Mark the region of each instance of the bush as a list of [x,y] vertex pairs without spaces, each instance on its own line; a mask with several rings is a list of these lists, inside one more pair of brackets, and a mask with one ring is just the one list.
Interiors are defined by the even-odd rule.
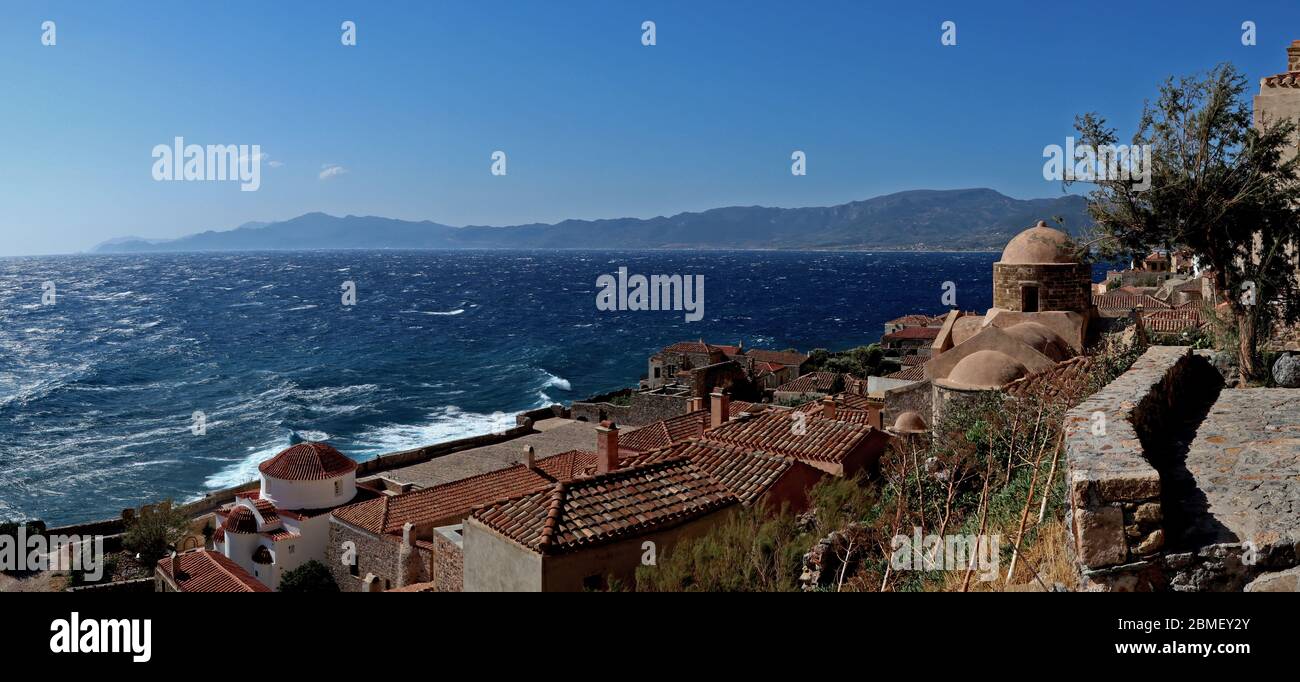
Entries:
[[281,579],[278,591],[285,593],[331,593],[340,591],[332,575],[324,564],[316,560],[310,560],[304,564],[286,573]]
[[139,555],[139,560],[143,565],[151,567],[160,559],[170,554],[181,540],[187,535],[189,520],[173,504],[170,499],[150,508],[146,507],[139,516],[128,525],[122,541],[125,548]]

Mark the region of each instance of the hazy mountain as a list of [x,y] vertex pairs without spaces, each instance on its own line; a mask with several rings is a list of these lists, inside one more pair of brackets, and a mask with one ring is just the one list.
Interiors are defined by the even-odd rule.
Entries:
[[276,223],[249,223],[229,231],[208,231],[173,240],[118,239],[96,246],[95,253],[378,248],[405,249],[446,248],[675,248],[788,249],[1000,249],[1012,235],[1040,220],[1062,217],[1072,232],[1090,224],[1083,196],[1065,195],[1050,199],[1017,200],[990,189],[908,191],[835,206],[795,208],[731,207],[645,219],[566,220],[558,223],[497,227],[477,226],[453,227],[428,221],[416,222],[369,216],[333,216],[314,212]]

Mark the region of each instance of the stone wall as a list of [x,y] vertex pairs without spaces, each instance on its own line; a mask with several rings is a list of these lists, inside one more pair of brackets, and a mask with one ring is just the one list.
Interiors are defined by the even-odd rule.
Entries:
[[685,393],[678,395],[650,392],[630,392],[629,405],[619,405],[608,402],[574,402],[571,407],[572,419],[596,423],[606,420],[612,420],[619,425],[641,426],[687,413],[688,397]]
[[[363,581],[368,574],[375,574],[380,586],[396,587],[400,584],[398,572],[400,539],[390,536],[376,536],[331,517],[325,563],[342,592],[365,592]],[[355,547],[356,571],[344,562],[345,542],[351,542]]]
[[1086,264],[1006,264],[998,262],[993,265],[993,307],[1021,312],[1021,284],[1035,284],[1039,286],[1038,311],[1087,311],[1091,304],[1091,267]]
[[1080,567],[1083,588],[1097,590],[1139,590],[1162,589],[1165,583],[1163,562],[1159,556],[1165,544],[1164,515],[1161,499],[1161,476],[1146,444],[1161,438],[1186,402],[1190,367],[1200,360],[1188,347],[1151,347],[1125,373],[1065,415],[1065,429],[1067,525],[1076,562]]
[[462,546],[444,535],[438,529],[433,532],[431,571],[430,581],[434,583],[437,592],[462,592],[464,570],[463,565],[464,561]]
[[886,428],[891,428],[899,415],[906,411],[914,411],[926,421],[928,426],[932,426],[932,391],[931,382],[926,380],[888,389],[883,393],[884,403],[881,413],[881,425]]

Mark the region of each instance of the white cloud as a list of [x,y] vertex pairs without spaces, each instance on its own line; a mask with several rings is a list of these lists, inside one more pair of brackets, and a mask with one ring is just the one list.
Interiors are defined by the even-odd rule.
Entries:
[[336,164],[323,164],[322,170],[319,174],[319,179],[324,180],[349,172],[343,166]]

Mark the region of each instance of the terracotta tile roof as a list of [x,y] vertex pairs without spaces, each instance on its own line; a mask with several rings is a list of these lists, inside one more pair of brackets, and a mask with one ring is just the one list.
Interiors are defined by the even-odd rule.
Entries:
[[557,483],[546,489],[489,505],[474,512],[472,517],[498,533],[532,551],[544,554],[561,553],[678,525],[740,501],[724,485],[683,457],[665,460],[592,477]]
[[753,359],[757,362],[768,363],[785,366],[798,366],[807,360],[807,355],[800,352],[780,351],[754,348],[745,350],[745,355]]
[[[590,451],[572,450],[536,460],[535,465],[554,480],[567,480],[581,476],[587,475],[596,467],[596,454]],[[500,497],[508,497],[512,495],[501,495]]]
[[897,379],[909,381],[921,381],[925,380],[925,374],[923,365],[918,364],[906,367],[899,371],[884,375],[882,378]]
[[691,353],[706,354],[719,349],[702,341],[681,341],[673,344],[664,348],[662,352]]
[[942,324],[947,314],[932,316],[921,314],[908,314],[888,321],[886,324],[907,327],[922,327],[931,325],[936,323]]
[[1002,390],[1006,395],[1021,398],[1046,399],[1061,396],[1070,397],[1080,395],[1086,386],[1095,367],[1096,359],[1092,356],[1078,356],[1018,379],[1004,386]]
[[236,505],[229,513],[226,517],[221,526],[226,532],[248,534],[253,534],[258,532],[258,526],[256,518],[252,511],[243,505]]
[[1199,329],[1205,322],[1198,307],[1183,307],[1175,309],[1144,312],[1142,316],[1143,325],[1151,332],[1162,333],[1179,333]]
[[316,442],[304,442],[292,446],[259,465],[259,471],[265,475],[284,480],[319,480],[331,478],[355,471],[357,463],[327,444]]
[[[619,448],[644,452],[664,448],[687,439],[699,436],[709,424],[709,412],[705,410],[681,415],[649,424],[620,437]],[[733,403],[728,415],[738,414]]]
[[923,364],[931,358],[928,356],[917,354],[907,354],[909,355],[904,355],[899,358],[900,361],[903,366],[910,366]]
[[797,464],[793,458],[746,449],[741,447],[696,439],[661,450],[629,457],[623,461],[625,466],[634,467],[656,462],[684,457],[721,483],[744,504],[751,504],[776,483],[784,473]]
[[[864,409],[857,409],[851,408],[842,403],[837,395],[837,406],[834,420],[866,426],[871,426],[870,412]],[[822,400],[813,400],[802,404],[795,409],[817,418],[824,418],[825,409]]]
[[748,419],[729,422],[706,432],[704,439],[787,456],[806,461],[839,462],[868,437],[873,429],[836,420],[812,419],[805,421],[806,433],[794,436],[791,417],[784,411],[764,413]]
[[907,327],[900,330],[887,334],[882,337],[882,341],[921,340],[931,340],[936,339],[942,328],[936,327]]
[[275,542],[294,539],[301,537],[298,533],[283,529],[279,529],[262,533],[263,536]]
[[262,517],[265,524],[270,525],[279,522],[279,516],[274,504],[267,500],[257,499],[253,499],[252,501],[258,512]]
[[841,393],[835,395],[836,402],[845,407],[858,410],[866,410],[873,406],[878,407],[883,406],[883,400],[865,395],[860,395],[852,393]]
[[186,592],[271,592],[270,588],[261,583],[241,567],[220,553],[204,549],[186,551],[179,554],[180,574],[179,580],[173,573],[174,563],[173,558],[166,558],[158,562],[157,570],[177,584],[179,591]]
[[1141,304],[1146,309],[1166,309],[1170,308],[1169,304],[1148,294],[1142,294],[1121,290],[1117,290],[1094,296],[1094,304],[1097,308],[1105,310],[1131,310]]
[[1294,71],[1287,72],[1266,77],[1262,81],[1263,86],[1272,88],[1285,87],[1295,88],[1300,86],[1300,72]]
[[[829,393],[833,387],[840,374],[833,372],[818,371],[805,374],[792,381],[777,387],[775,391],[786,392],[809,393]],[[845,387],[852,381],[861,381],[850,375],[844,374]]]
[[[554,483],[554,479],[519,463],[506,468],[439,485],[394,496],[382,496],[360,503],[341,507],[332,513],[335,517],[345,522],[373,533],[400,533],[407,522],[418,525],[448,521],[467,516],[474,507],[494,501],[541,489]],[[565,463],[561,460],[553,463],[558,470]],[[571,453],[563,453],[555,457],[563,457]]]

